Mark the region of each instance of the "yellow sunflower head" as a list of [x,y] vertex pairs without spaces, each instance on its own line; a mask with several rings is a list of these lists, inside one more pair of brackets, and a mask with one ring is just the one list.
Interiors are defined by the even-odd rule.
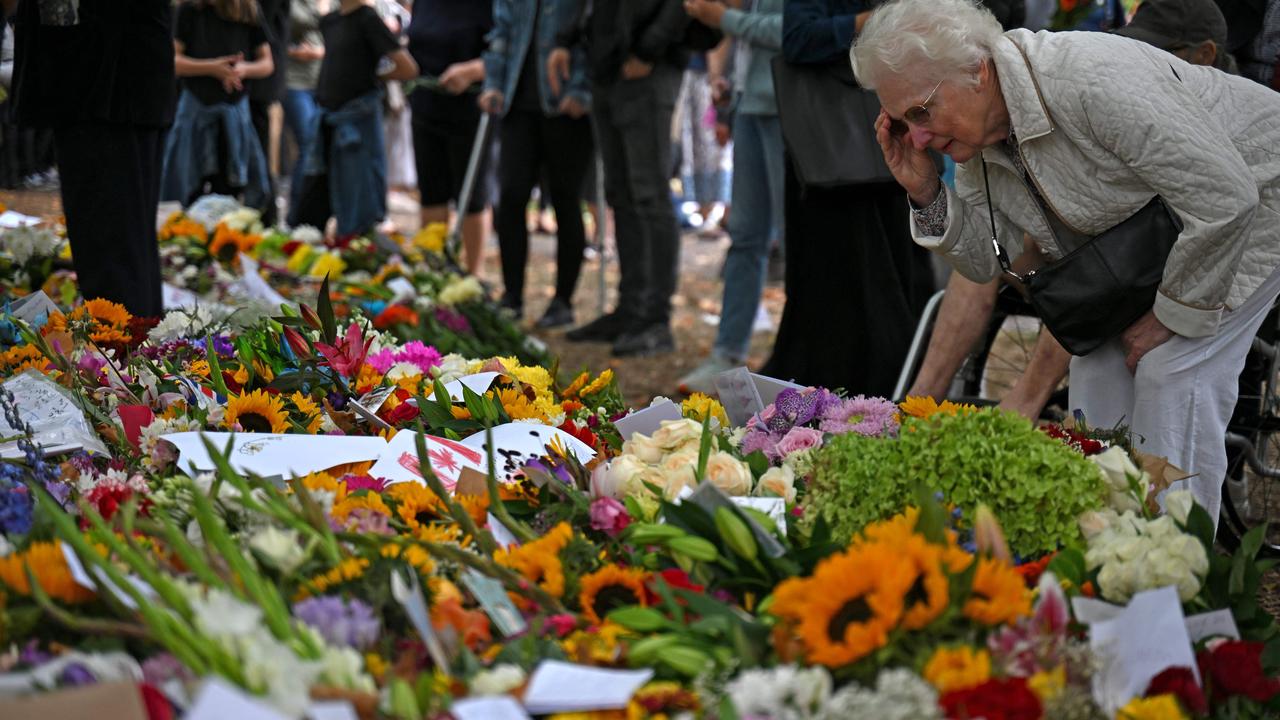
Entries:
[[361,508],[380,515],[391,517],[392,513],[390,509],[379,495],[371,492],[366,492],[358,494],[349,495],[339,502],[335,503],[329,515],[340,525],[345,525],[351,513]]
[[28,567],[41,589],[50,597],[66,604],[81,604],[92,600],[97,596],[93,590],[82,587],[73,578],[64,556],[61,541],[39,541],[31,543],[26,549],[0,558],[0,584],[14,592],[29,597],[32,590],[27,573]]
[[525,394],[513,388],[496,389],[496,397],[509,417],[513,420],[530,419],[537,419],[540,415],[537,409]]
[[132,316],[123,305],[100,298],[88,300],[67,316],[57,313],[52,314],[43,332],[67,331],[72,328],[80,328],[96,343],[107,344],[128,342],[131,336],[127,329]]
[[370,565],[370,560],[361,557],[343,559],[339,564],[306,580],[300,587],[295,597],[295,601],[316,595],[322,595],[334,588],[361,578]]
[[985,649],[977,649],[967,646],[937,648],[926,664],[922,673],[923,677],[941,693],[972,688],[985,682],[991,677],[991,657]]
[[916,576],[891,549],[878,544],[851,547],[820,562],[811,577],[787,579],[775,589],[772,612],[791,624],[802,644],[810,661],[838,668],[856,662],[887,643],[889,632],[896,627],[903,614],[904,600]]
[[284,409],[282,400],[262,390],[257,390],[250,393],[230,397],[225,408],[223,423],[225,427],[233,429],[238,425],[240,429],[246,432],[283,433],[289,428],[288,414]]
[[978,566],[974,575],[970,596],[962,609],[965,617],[985,625],[992,626],[1009,623],[1030,614],[1032,603],[1031,591],[1027,588],[1021,576],[1007,563],[991,558],[984,557],[978,560]]
[[917,630],[925,627],[942,615],[950,605],[950,586],[944,570],[943,549],[924,540],[921,536],[915,535],[899,545],[888,545],[897,548],[902,560],[910,569],[914,579],[903,600],[904,612],[901,626],[908,630]]
[[323,422],[323,416],[319,407],[311,397],[299,391],[295,391],[289,398],[295,408],[301,416],[301,422],[310,434],[317,434]]
[[648,572],[639,568],[625,568],[615,565],[607,565],[597,571],[582,577],[579,598],[580,605],[583,613],[590,622],[598,625],[604,622],[604,617],[613,609],[632,605],[647,606],[648,602],[645,584],[649,576]]

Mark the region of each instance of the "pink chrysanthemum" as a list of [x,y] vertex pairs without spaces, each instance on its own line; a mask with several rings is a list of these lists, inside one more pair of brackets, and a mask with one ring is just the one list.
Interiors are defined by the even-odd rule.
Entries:
[[366,357],[366,363],[373,367],[379,374],[385,375],[388,370],[395,364],[395,351],[390,348],[386,348]]
[[872,437],[891,435],[897,432],[899,424],[897,418],[897,405],[883,398],[859,396],[846,399],[827,409],[822,415],[820,427],[824,432],[836,434],[855,433]]
[[408,362],[414,364],[425,374],[435,367],[441,364],[442,356],[434,347],[426,345],[420,341],[415,340],[405,344],[395,355],[396,362]]

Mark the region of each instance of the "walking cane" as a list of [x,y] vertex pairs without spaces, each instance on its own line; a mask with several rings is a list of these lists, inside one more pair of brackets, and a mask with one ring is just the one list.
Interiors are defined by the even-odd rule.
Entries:
[[480,162],[487,142],[491,115],[486,112],[481,115],[457,203],[457,209],[453,225],[446,242],[448,255],[458,267],[463,267],[458,254],[462,243],[461,230],[466,211],[476,183]]

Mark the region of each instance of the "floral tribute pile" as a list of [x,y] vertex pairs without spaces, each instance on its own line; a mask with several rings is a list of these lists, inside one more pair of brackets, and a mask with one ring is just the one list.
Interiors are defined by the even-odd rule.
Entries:
[[[912,397],[902,404],[814,388],[785,390],[736,428],[716,400],[695,395],[650,431],[627,433],[619,376],[563,373],[496,311],[473,280],[450,274],[437,229],[390,249],[363,237],[335,247],[305,231],[265,231],[234,207],[213,223],[196,211],[169,219],[162,232],[170,281],[201,299],[195,306],[144,320],[105,300],[77,301],[57,267],[58,243],[31,242],[5,267],[12,299],[42,286],[54,307],[36,315],[5,312],[0,343],[0,681],[0,700],[122,680],[144,686],[152,717],[180,717],[214,677],[286,717],[305,717],[320,699],[344,701],[361,718],[465,717],[468,701],[507,697],[557,718],[798,718],[957,719],[1274,717],[1280,710],[1280,645],[1275,624],[1258,605],[1261,533],[1251,534],[1231,557],[1214,549],[1212,519],[1184,493],[1157,494],[1123,445],[1064,428],[1041,429],[1003,412]],[[1186,639],[1184,660],[1164,667],[1118,668],[1082,612],[1117,611],[1164,592],[1177,619],[1218,611],[1212,630]],[[532,705],[539,674],[551,660],[599,669],[650,670],[621,702],[599,707]],[[244,458],[296,437],[345,447],[410,448],[388,467],[382,455],[263,477],[241,469]],[[284,301],[263,309],[241,300],[245,260]],[[182,433],[205,433],[203,468],[190,457]],[[32,412],[32,401],[74,409],[56,418]],[[517,434],[540,437],[532,453],[509,444]]]

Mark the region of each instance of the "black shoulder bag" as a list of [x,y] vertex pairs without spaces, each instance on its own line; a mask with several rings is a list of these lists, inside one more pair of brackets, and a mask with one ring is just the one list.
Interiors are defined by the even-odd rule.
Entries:
[[[1013,272],[1006,252],[998,242],[985,160],[983,170],[992,235],[991,241],[1003,273],[1007,278],[1017,281],[1047,329],[1072,355],[1084,356],[1120,334],[1152,308],[1170,251],[1182,231],[1182,222],[1158,195],[1128,219],[1088,240],[1058,260],[1023,275]],[[1053,212],[1033,188],[1032,193],[1053,230]]]

